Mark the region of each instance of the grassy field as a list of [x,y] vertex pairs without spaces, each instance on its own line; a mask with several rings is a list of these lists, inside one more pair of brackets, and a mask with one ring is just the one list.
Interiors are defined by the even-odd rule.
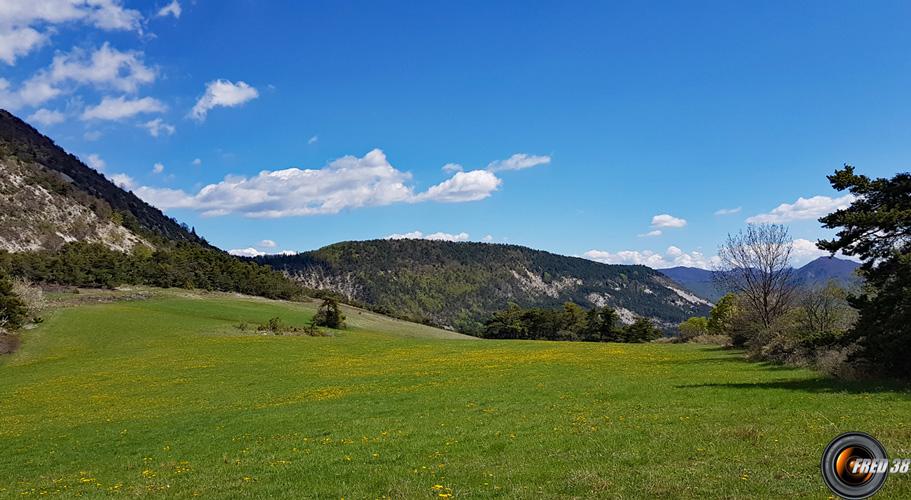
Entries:
[[[25,332],[20,352],[0,359],[0,496],[105,496],[347,498],[546,497],[580,498],[699,497],[830,497],[818,474],[822,447],[840,431],[864,430],[880,438],[892,456],[911,457],[910,393],[892,388],[830,382],[810,372],[746,363],[735,353],[694,345],[633,345],[471,340],[448,332],[349,310],[351,328],[328,337],[268,337],[240,332],[234,325],[278,316],[292,324],[304,324],[315,310],[315,304],[290,304],[223,295],[152,291],[148,293],[88,294],[57,299],[71,304],[53,311],[39,328]],[[911,477],[893,475],[880,494],[884,498],[911,498]],[[133,300],[114,301],[120,295],[134,295]]]

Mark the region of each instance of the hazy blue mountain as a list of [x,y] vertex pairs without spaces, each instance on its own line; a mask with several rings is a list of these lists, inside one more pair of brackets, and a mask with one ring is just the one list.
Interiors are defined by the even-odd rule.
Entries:
[[[855,286],[861,279],[854,273],[860,264],[854,261],[833,257],[820,257],[795,270],[795,279],[799,284],[811,286],[822,285],[832,280],[844,287]],[[664,275],[679,283],[697,295],[711,301],[717,301],[724,293],[716,289],[712,279],[712,271],[698,268],[686,267],[676,267],[658,270]]]

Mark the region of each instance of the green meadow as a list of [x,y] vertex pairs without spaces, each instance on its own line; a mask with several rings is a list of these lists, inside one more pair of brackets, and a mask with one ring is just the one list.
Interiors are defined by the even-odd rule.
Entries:
[[[833,382],[809,371],[745,362],[739,353],[701,345],[571,343],[480,340],[347,308],[349,328],[326,337],[265,336],[236,328],[239,323],[261,323],[276,315],[292,325],[305,325],[317,304],[284,303],[223,294],[146,290],[143,297],[134,292],[60,294],[41,326],[23,333],[21,350],[0,360],[0,497],[16,498],[41,496],[211,498],[573,498],[830,497],[817,472],[821,452],[830,439],[842,431],[863,430],[879,438],[893,457],[911,457],[911,398],[906,390],[882,384]],[[878,498],[911,498],[911,476],[892,475]]]

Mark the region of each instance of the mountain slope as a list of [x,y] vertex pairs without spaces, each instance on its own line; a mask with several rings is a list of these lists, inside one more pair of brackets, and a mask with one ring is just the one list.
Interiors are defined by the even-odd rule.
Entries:
[[26,123],[5,110],[0,110],[0,249],[15,251],[56,248],[69,241],[88,241],[102,243],[113,249],[128,249],[152,235],[172,241],[200,243],[205,242],[188,229],[131,193],[120,189],[102,175],[84,164]]
[[417,240],[374,240],[334,244],[315,251],[292,255],[263,256],[256,259],[288,274],[309,288],[331,290],[380,310],[418,320],[427,320],[468,332],[476,332],[482,322],[493,312],[513,301],[521,306],[558,307],[568,300],[587,307],[606,305],[616,308],[627,322],[635,315],[650,317],[669,327],[688,317],[707,312],[708,304],[657,272],[644,266],[607,265],[579,258],[562,256],[513,245]]
[[[853,287],[861,280],[855,273],[860,264],[854,261],[832,257],[820,257],[794,271],[795,282],[807,286],[816,286],[823,285],[832,280],[844,287]],[[683,285],[697,295],[711,301],[717,301],[724,293],[716,289],[712,279],[712,271],[698,268],[682,267],[676,267],[659,270],[662,274]]]

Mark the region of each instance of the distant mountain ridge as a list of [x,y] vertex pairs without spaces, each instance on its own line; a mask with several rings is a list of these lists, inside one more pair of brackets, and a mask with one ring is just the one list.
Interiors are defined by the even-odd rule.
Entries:
[[[842,286],[848,287],[855,286],[861,279],[854,273],[861,264],[851,260],[825,256],[818,258],[799,268],[795,269],[794,277],[796,282],[803,285],[822,285],[832,280]],[[716,289],[712,276],[712,271],[699,268],[685,267],[666,268],[658,271],[692,291],[698,296],[713,302],[718,300],[724,294]]]
[[341,242],[314,251],[293,255],[273,255],[254,259],[284,272],[309,288],[334,291],[351,300],[369,305],[378,310],[454,328],[467,333],[477,332],[482,322],[494,312],[513,302],[524,307],[559,307],[567,301],[587,307],[608,305],[616,309],[625,321],[631,322],[636,315],[652,318],[662,326],[670,327],[689,317],[707,312],[710,304],[665,276],[645,266],[608,265],[581,258],[563,256],[519,246],[468,242],[451,242],[408,239]]
[[97,242],[116,250],[128,250],[137,244],[148,244],[148,234],[176,242],[207,243],[189,229],[129,192],[119,188],[101,174],[90,168],[76,157],[68,153],[28,124],[5,110],[0,110],[0,249],[11,251],[54,249],[68,242],[77,241]]

